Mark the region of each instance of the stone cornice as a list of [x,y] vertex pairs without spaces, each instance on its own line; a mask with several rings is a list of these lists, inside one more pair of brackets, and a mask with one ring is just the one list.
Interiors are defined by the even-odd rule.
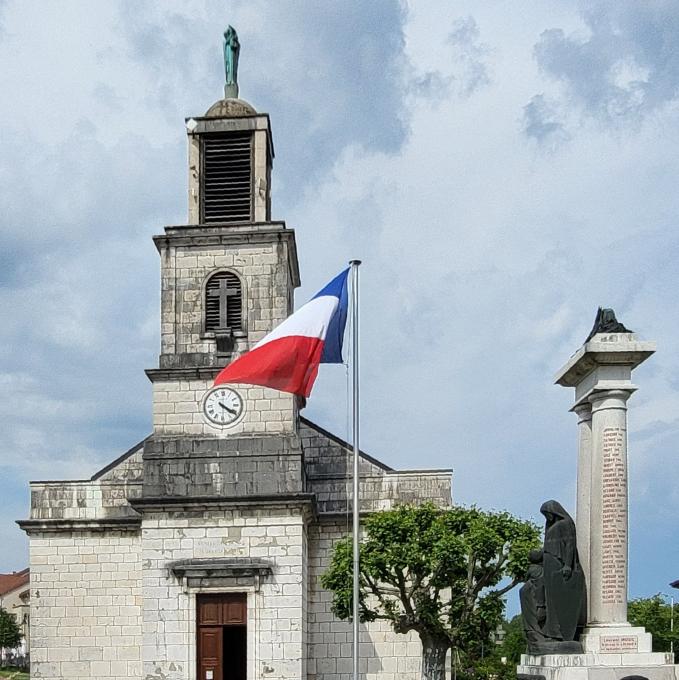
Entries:
[[216,376],[223,368],[223,366],[215,366],[211,367],[182,367],[162,368],[146,369],[145,373],[151,382],[163,381],[186,380],[213,380]]
[[555,376],[555,383],[567,387],[574,387],[580,384],[585,377],[600,365],[627,365],[631,370],[635,368],[655,352],[656,348],[656,342],[638,340],[634,333],[614,333],[612,334],[598,334],[576,351]]
[[141,517],[133,517],[101,519],[39,519],[17,520],[18,526],[29,535],[37,533],[89,532],[112,531],[138,531],[141,526]]
[[222,508],[227,509],[235,507],[280,507],[284,508],[297,507],[302,508],[312,517],[316,517],[316,495],[312,493],[291,494],[254,495],[226,497],[222,496],[177,496],[149,497],[129,500],[130,506],[140,513],[162,511],[175,511],[179,509],[189,509],[204,508],[209,509]]
[[285,222],[243,222],[218,225],[173,225],[165,227],[165,234],[153,236],[153,240],[159,252],[170,246],[199,246],[203,247],[218,246],[233,246],[243,244],[269,243],[279,241],[286,241],[288,246],[288,263],[293,287],[299,287],[300,279],[295,234],[295,230],[286,228]]

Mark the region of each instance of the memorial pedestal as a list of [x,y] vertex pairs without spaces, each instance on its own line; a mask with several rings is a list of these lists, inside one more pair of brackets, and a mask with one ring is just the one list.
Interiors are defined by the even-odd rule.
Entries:
[[648,653],[652,652],[652,636],[642,627],[633,627],[629,625],[609,626],[594,626],[586,628],[580,638],[585,653],[606,654],[625,654]]
[[533,679],[538,680],[621,680],[629,676],[641,676],[650,680],[679,680],[678,666],[672,664],[672,654],[646,652],[628,653],[590,653],[581,654],[547,655],[538,656],[522,655],[520,664],[517,669],[517,677],[521,680]]

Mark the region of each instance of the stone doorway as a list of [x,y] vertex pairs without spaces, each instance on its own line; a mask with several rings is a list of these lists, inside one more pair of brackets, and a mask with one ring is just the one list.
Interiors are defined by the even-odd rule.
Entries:
[[197,640],[198,680],[247,680],[247,608],[246,595],[242,593],[197,595]]

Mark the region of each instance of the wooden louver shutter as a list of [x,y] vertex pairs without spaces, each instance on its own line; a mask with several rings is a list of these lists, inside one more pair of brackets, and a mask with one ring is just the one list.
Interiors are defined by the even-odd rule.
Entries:
[[[205,331],[212,331],[219,329],[229,328],[233,331],[239,331],[243,330],[242,315],[242,289],[240,280],[237,275],[230,272],[217,272],[207,282],[205,294]],[[223,287],[222,281],[226,282],[226,287],[229,292],[227,299],[226,318],[222,318],[222,309],[220,303],[220,291]]]
[[228,222],[247,221],[252,220],[252,132],[235,132],[233,133],[216,133],[208,134],[203,137],[203,210],[202,221],[207,224]]

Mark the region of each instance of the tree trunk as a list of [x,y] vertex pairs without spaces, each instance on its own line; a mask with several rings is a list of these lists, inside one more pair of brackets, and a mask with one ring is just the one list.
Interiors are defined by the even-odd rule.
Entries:
[[445,661],[449,645],[448,639],[422,635],[420,635],[422,646],[422,680],[445,680]]

